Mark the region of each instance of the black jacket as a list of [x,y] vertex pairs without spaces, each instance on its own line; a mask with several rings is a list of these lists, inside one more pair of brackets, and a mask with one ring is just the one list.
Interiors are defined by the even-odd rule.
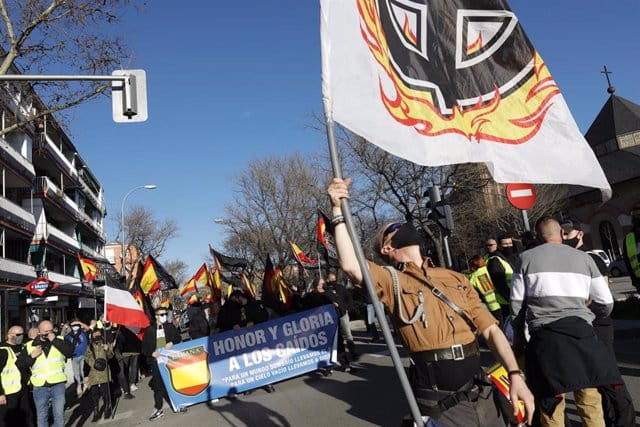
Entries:
[[119,326],[119,328],[115,334],[115,351],[120,354],[127,353],[141,353],[141,342],[135,334],[131,330],[124,326]]
[[215,327],[215,323],[212,317],[210,317],[210,320],[207,320],[203,309],[199,309],[193,316],[189,321],[189,336],[193,339],[209,336]]
[[238,325],[244,328],[250,321],[255,324],[263,322],[269,319],[269,315],[268,312],[262,303],[254,300],[249,300],[246,305],[243,306],[230,300],[229,299],[222,308],[218,317],[218,328],[222,331],[232,330],[235,325]]
[[[158,325],[153,324],[147,328],[144,333],[141,348],[141,353],[149,358],[153,358],[152,354],[156,351],[156,342]],[[171,322],[167,322],[162,325],[165,333],[165,338],[167,343],[172,342],[173,344],[177,344],[181,342],[181,337],[176,327]]]
[[531,339],[527,345],[526,354],[526,369],[527,379],[531,388],[535,395],[541,398],[551,397],[558,394],[586,388],[615,384],[621,384],[622,380],[615,360],[606,347],[595,335],[593,327],[587,322],[577,317],[566,317],[541,327],[532,333]]

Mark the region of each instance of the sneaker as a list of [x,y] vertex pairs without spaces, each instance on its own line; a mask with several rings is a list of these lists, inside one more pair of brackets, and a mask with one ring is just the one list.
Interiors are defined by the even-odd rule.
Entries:
[[131,393],[139,389],[138,388],[136,385],[136,384],[131,384],[130,387],[130,391]]
[[186,407],[181,407],[176,410],[172,410],[173,412],[174,413],[179,414],[183,414],[187,412],[188,410],[188,408]]
[[264,387],[265,392],[266,391],[268,392],[266,393],[271,393],[275,392],[275,389],[273,385],[269,384]]
[[154,421],[160,418],[164,415],[164,413],[162,409],[156,409],[152,414],[149,419],[150,421]]

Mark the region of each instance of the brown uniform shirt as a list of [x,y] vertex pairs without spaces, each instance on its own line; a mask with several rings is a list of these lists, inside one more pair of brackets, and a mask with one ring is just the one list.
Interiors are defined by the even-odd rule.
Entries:
[[[369,262],[369,271],[380,301],[388,307],[395,326],[409,351],[414,352],[446,348],[456,344],[466,345],[475,339],[475,335],[460,315],[439,299],[422,283],[408,274],[398,271],[403,314],[405,319],[411,319],[419,305],[418,294],[422,290],[424,301],[424,307],[427,323],[426,328],[420,317],[414,324],[406,325],[401,321],[397,312],[398,308],[393,287],[393,282],[390,272],[375,263]],[[490,326],[498,323],[483,304],[475,290],[466,277],[454,271],[442,268],[427,268],[426,257],[421,267],[410,262],[404,270],[422,278],[438,289],[467,314],[477,327],[479,331],[483,331]]]

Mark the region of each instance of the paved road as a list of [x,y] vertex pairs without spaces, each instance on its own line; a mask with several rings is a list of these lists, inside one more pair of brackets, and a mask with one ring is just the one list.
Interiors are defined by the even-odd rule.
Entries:
[[[375,344],[370,342],[364,331],[355,332],[359,349],[364,353],[358,364],[358,370],[353,374],[336,372],[329,378],[313,373],[274,385],[277,392],[269,394],[262,389],[233,400],[224,399],[212,404],[200,404],[193,406],[184,414],[173,414],[170,409],[165,408],[165,416],[154,422],[148,421],[153,405],[152,393],[146,378],[133,400],[120,400],[115,419],[107,421],[101,420],[98,425],[111,425],[120,427],[139,426],[180,426],[185,427],[207,425],[228,426],[397,426],[407,411],[403,394],[384,344]],[[640,336],[616,342],[616,349],[621,371],[635,401],[640,403]],[[67,411],[67,426],[91,425],[85,402],[84,406],[76,404]],[[483,365],[491,363],[491,354],[483,351]],[[575,407],[569,405],[569,412],[572,419],[576,419]],[[622,327],[634,326],[626,324]]]

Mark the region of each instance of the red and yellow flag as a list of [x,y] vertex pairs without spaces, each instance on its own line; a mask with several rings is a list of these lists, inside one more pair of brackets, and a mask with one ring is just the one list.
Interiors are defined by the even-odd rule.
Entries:
[[186,302],[186,304],[190,306],[198,302],[199,302],[199,298],[198,298],[197,294],[193,294],[195,295],[190,296]]
[[156,273],[155,268],[155,263],[150,255],[148,256],[145,263],[142,276],[140,282],[140,287],[143,293],[152,295],[156,293],[160,290],[160,282]]
[[295,259],[302,268],[309,269],[318,268],[318,260],[313,260],[306,256],[306,255],[293,241],[289,241]]
[[82,257],[78,253],[77,256],[82,274],[84,279],[87,283],[91,283],[95,278],[97,274],[97,269],[96,262],[90,259]]
[[193,277],[188,281],[181,287],[179,292],[180,296],[185,296],[192,293],[195,293],[197,290],[196,282]]

